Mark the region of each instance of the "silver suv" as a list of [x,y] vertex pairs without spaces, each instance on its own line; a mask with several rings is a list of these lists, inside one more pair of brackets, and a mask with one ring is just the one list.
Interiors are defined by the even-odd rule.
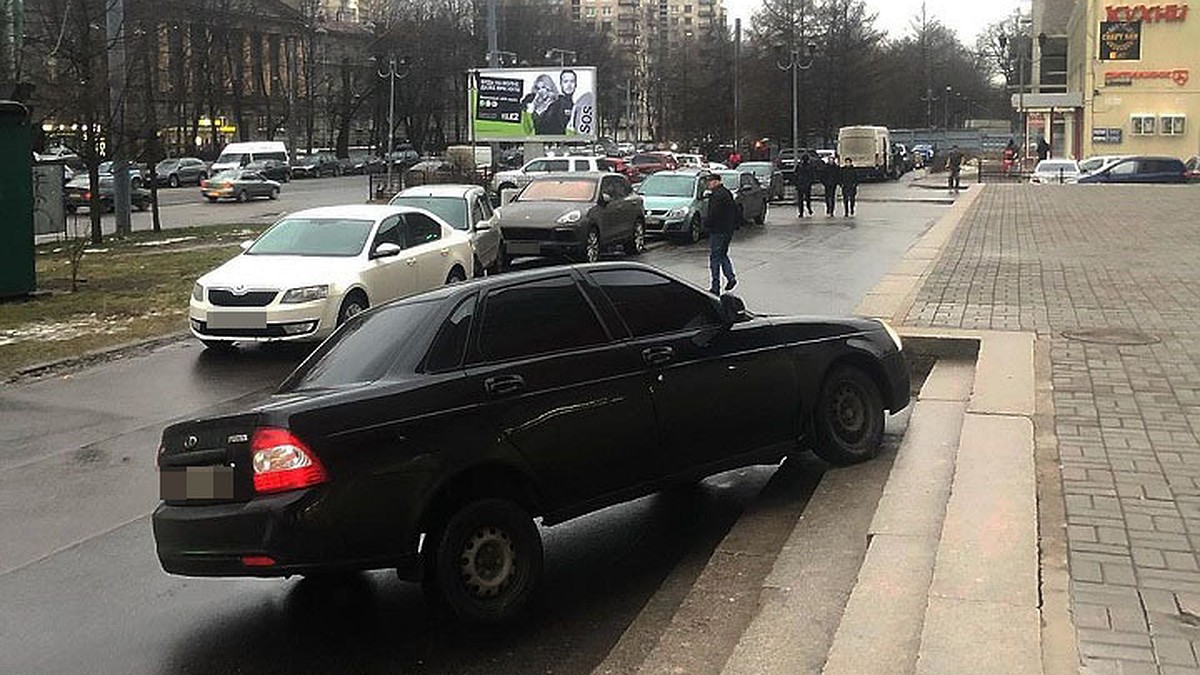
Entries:
[[612,171],[606,158],[602,156],[566,156],[564,157],[543,157],[526,162],[520,169],[499,172],[494,175],[492,183],[493,192],[499,194],[501,190],[520,188],[532,181],[535,176],[551,173],[601,171]]

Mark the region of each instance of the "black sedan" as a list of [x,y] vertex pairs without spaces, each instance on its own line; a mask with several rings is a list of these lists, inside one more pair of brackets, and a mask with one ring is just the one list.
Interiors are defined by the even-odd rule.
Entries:
[[282,183],[289,182],[291,177],[291,166],[285,161],[277,159],[263,159],[250,162],[242,169],[258,173],[267,179]]
[[[74,213],[80,208],[91,208],[91,191],[88,173],[79,173],[72,177],[64,186],[65,209],[67,213]],[[112,174],[100,174],[99,179],[99,199],[102,212],[110,212],[114,210],[114,179]],[[131,186],[130,194],[131,206],[135,209],[141,211],[147,209],[151,203],[151,196],[149,191],[139,186]]]
[[898,336],[877,320],[793,318],[751,314],[734,295],[716,297],[654,268],[634,263],[602,263],[517,272],[456,284],[381,306],[350,319],[293,372],[269,401],[251,410],[179,423],[165,429],[158,453],[162,501],[151,517],[159,559],[166,572],[191,576],[256,576],[317,575],[339,570],[395,568],[466,621],[490,622],[507,619],[527,606],[542,573],[542,545],[533,517],[547,526],[662,489],[741,466],[775,463],[805,447],[837,465],[867,460],[879,452],[886,415],[908,405],[909,374]]
[[520,256],[562,256],[579,261],[596,262],[604,248],[618,244],[630,255],[638,255],[645,249],[645,211],[642,197],[635,192],[626,177],[610,172],[547,173],[535,178],[521,190],[513,201],[498,210],[499,224],[505,244],[505,264]]

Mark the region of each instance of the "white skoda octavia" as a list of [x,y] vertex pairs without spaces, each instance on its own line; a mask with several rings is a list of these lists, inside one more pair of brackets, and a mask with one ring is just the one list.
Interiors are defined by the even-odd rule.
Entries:
[[473,258],[470,237],[426,210],[395,206],[351,205],[310,209],[287,215],[251,242],[243,243],[243,253],[196,280],[189,306],[190,327],[194,335],[210,348],[227,348],[238,342],[310,341],[323,339],[345,320],[366,308],[467,278]]

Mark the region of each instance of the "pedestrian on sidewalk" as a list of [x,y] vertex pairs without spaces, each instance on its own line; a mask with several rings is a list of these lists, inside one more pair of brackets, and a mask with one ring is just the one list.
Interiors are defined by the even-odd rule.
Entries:
[[964,156],[956,144],[952,146],[947,158],[947,166],[949,175],[948,179],[949,189],[956,192],[960,190],[960,174]]
[[843,202],[844,216],[847,217],[853,216],[855,211],[858,183],[858,175],[851,158],[846,158],[841,173],[841,183]]
[[793,175],[797,196],[798,217],[804,218],[806,209],[809,216],[813,215],[812,202],[812,186],[816,179],[816,168],[810,155],[806,152],[801,155]]
[[822,180],[824,188],[824,197],[827,216],[834,216],[837,199],[837,190],[838,186],[841,182],[841,172],[836,155],[829,158],[823,167]]
[[710,292],[714,295],[720,295],[722,271],[726,280],[725,291],[732,291],[738,282],[728,253],[734,231],[738,225],[740,219],[732,193],[724,185],[719,175],[709,174],[705,177],[706,187],[709,191],[707,213],[705,226],[709,236],[710,250],[710,269],[711,275]]

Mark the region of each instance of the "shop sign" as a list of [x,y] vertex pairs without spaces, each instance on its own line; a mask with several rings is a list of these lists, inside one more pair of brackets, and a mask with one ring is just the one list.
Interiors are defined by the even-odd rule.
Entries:
[[1120,128],[1094,128],[1092,134],[1092,142],[1097,143],[1120,144],[1123,139],[1123,130]]
[[1136,80],[1153,80],[1168,79],[1180,86],[1186,85],[1189,80],[1190,74],[1188,69],[1176,69],[1172,70],[1158,70],[1136,71],[1131,70],[1121,71],[1110,71],[1105,73],[1105,86],[1130,86]]
[[1188,5],[1182,4],[1140,5],[1106,6],[1107,22],[1119,22],[1142,21],[1149,23],[1164,22],[1185,22],[1188,12]]
[[1119,22],[1100,22],[1100,53],[1099,57],[1101,61],[1119,61],[1140,60],[1141,22],[1134,22],[1117,21]]

